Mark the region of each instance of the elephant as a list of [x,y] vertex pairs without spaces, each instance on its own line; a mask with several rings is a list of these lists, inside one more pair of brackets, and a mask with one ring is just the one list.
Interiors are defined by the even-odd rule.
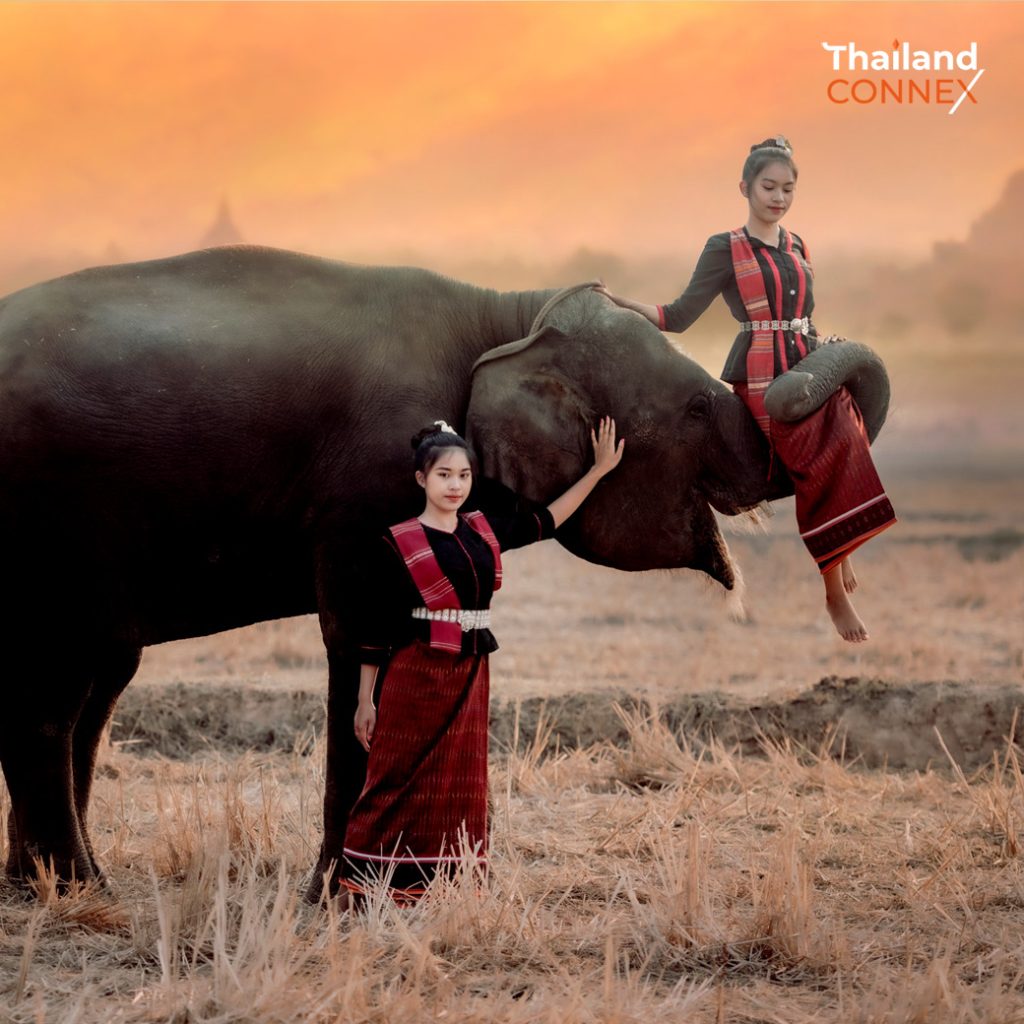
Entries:
[[626,456],[556,536],[576,556],[617,569],[691,568],[731,589],[735,575],[712,510],[732,515],[789,492],[785,477],[772,473],[766,441],[737,395],[675,349],[645,318],[616,306],[588,287],[498,293],[418,268],[362,266],[261,246],[228,246],[143,262],[91,268],[18,291],[0,300],[0,501],[5,576],[0,617],[6,639],[0,758],[10,795],[7,876],[24,882],[42,861],[63,878],[107,884],[88,832],[88,806],[99,739],[146,646],[289,616],[317,612],[328,659],[327,765],[321,850],[307,892],[318,899],[326,870],[340,858],[347,816],[365,777],[365,757],[351,726],[357,691],[353,567],[368,537],[418,511],[421,500],[410,470],[409,438],[424,424],[441,417],[466,434],[482,460],[481,501],[549,500],[587,468],[590,426],[602,413],[614,416],[627,443]]

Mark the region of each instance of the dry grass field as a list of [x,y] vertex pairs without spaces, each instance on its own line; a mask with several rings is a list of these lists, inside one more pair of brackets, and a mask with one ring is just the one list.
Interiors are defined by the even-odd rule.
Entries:
[[[1011,718],[987,724],[999,739],[974,768],[958,768],[963,741],[914,770],[890,771],[845,756],[840,727],[813,745],[775,736],[741,747],[673,727],[655,710],[687,695],[713,693],[739,716],[759,700],[796,701],[823,676],[875,678],[856,698],[869,704],[897,683],[908,694],[944,682],[960,683],[963,728],[991,717],[990,690],[1014,693],[1024,680],[1024,537],[1018,528],[1024,488],[1019,476],[946,479],[888,474],[901,522],[859,555],[860,607],[872,642],[853,648],[836,639],[821,607],[820,582],[795,540],[790,508],[780,506],[767,534],[730,533],[730,545],[746,577],[745,620],[730,617],[730,604],[693,574],[621,574],[584,565],[551,543],[513,554],[495,615],[502,649],[491,662],[496,713],[504,724],[492,762],[493,852],[490,878],[440,886],[411,911],[378,900],[354,918],[303,904],[300,893],[319,833],[324,748],[312,724],[254,753],[221,743],[265,697],[322,701],[325,668],[314,619],[290,620],[150,650],[123,704],[160,721],[173,683],[179,701],[207,711],[204,730],[174,758],[151,753],[119,722],[101,759],[92,819],[96,845],[118,897],[82,891],[58,899],[44,877],[37,902],[0,883],[0,1022],[31,1022],[454,1021],[541,1022],[977,1022],[1024,1021],[1024,787]],[[614,740],[556,747],[535,700],[576,694],[580,726],[601,716],[619,724]],[[898,744],[915,719],[912,696],[902,696],[887,727]],[[216,721],[211,696],[217,687],[241,694]],[[514,703],[524,708],[516,739]]]

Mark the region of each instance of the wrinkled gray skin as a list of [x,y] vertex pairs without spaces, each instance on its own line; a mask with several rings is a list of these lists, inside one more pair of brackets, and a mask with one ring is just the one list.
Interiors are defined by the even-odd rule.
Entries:
[[412,478],[409,439],[422,425],[442,416],[478,443],[486,474],[536,500],[549,501],[590,464],[589,427],[603,413],[613,415],[627,441],[626,456],[557,538],[581,558],[623,569],[694,567],[731,587],[732,572],[709,506],[734,514],[769,495],[767,446],[738,398],[670,346],[650,323],[588,290],[555,306],[535,342],[472,369],[478,356],[525,337],[550,292],[496,293],[415,269],[354,266],[276,250],[234,246],[132,265],[95,268],[23,290],[0,301],[0,534],[4,543],[0,622],[6,635],[0,757],[11,796],[7,872],[17,879],[32,874],[34,860],[51,861],[61,878],[103,879],[86,830],[95,751],[117,698],[134,674],[144,646],[291,615],[318,612],[330,667],[324,839],[308,895],[319,895],[322,872],[339,856],[349,809],[362,784],[366,761],[352,730],[358,668],[351,625],[358,598],[352,572],[361,546],[390,523],[419,512],[423,499]]
[[861,410],[869,440],[874,441],[883,426],[888,410],[890,390],[887,372],[879,357],[867,346],[852,341],[822,346],[809,354],[788,372],[775,379],[765,393],[765,408],[771,418],[783,422],[798,421],[817,409],[841,386],[846,386]]

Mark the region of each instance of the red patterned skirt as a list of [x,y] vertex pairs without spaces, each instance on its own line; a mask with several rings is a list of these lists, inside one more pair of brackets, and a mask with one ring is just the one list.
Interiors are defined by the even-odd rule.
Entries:
[[[826,403],[808,417],[793,423],[770,422],[772,448],[793,482],[796,496],[796,515],[801,537],[822,574],[834,568],[859,546],[897,521],[892,505],[884,491],[871,457],[868,439],[860,412],[847,389],[842,386]],[[735,390],[746,402],[746,385],[735,384]]]
[[469,857],[485,870],[487,846],[487,766],[489,711],[489,675],[487,655],[457,657],[433,651],[425,644],[417,642],[397,651],[387,667],[378,702],[378,717],[369,755],[365,786],[350,815],[345,841],[340,883],[351,892],[362,893],[366,884],[383,879],[399,903],[421,897],[434,873],[454,870]]

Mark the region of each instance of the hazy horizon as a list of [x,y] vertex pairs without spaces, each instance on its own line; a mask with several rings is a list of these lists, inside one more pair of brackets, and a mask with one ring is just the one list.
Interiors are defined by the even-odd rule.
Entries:
[[[144,257],[189,250],[208,226],[223,195],[251,241],[361,261],[416,252],[426,261],[564,258],[582,247],[626,253],[637,260],[677,252],[684,264],[706,236],[743,220],[746,210],[735,183],[750,143],[781,130],[792,139],[801,177],[791,222],[820,252],[885,252],[923,259],[936,241],[964,237],[977,213],[995,203],[1010,173],[1024,164],[1015,106],[1024,84],[1024,10],[1019,5],[947,3],[602,3],[598,4],[16,3],[0,3],[0,145],[9,158],[0,203],[0,254],[23,263],[65,253],[99,254],[112,244]],[[907,39],[916,47],[959,49],[974,41],[984,70],[973,98],[950,117],[947,106],[831,103],[825,91],[834,74],[821,42],[849,39],[868,49]],[[754,75],[768,59],[782,66],[767,84]]]
[[[0,292],[86,266],[175,254],[201,247],[227,198],[237,238],[353,262],[414,263],[484,286],[512,289],[552,287],[602,275],[615,291],[651,302],[671,301],[683,287],[707,236],[743,222],[747,208],[736,186],[749,144],[781,130],[794,144],[800,182],[786,224],[808,240],[818,274],[815,286],[818,328],[865,340],[882,352],[894,377],[894,407],[879,450],[943,453],[1024,449],[1024,431],[1012,382],[1022,357],[1016,250],[1024,189],[1006,215],[997,207],[1024,161],[1017,106],[1024,89],[1024,5],[997,3],[145,3],[0,3],[0,145],[7,156],[0,200]],[[949,104],[835,103],[827,95],[834,73],[823,41],[885,51],[901,41],[925,51],[975,47],[981,76],[954,115]],[[735,330],[719,301],[678,343],[716,375]],[[857,74],[866,84],[933,81],[929,73]]]

